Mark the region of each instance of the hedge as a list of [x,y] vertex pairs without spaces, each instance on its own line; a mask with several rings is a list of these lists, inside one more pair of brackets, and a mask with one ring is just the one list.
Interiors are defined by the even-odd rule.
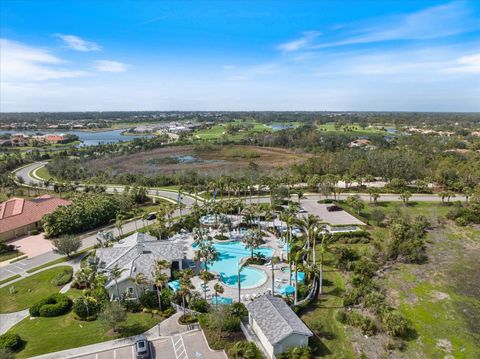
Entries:
[[72,306],[72,302],[70,298],[63,294],[55,294],[43,299],[30,307],[29,312],[32,317],[53,317],[65,314],[70,310]]
[[68,283],[72,280],[73,272],[73,270],[71,269],[67,269],[63,271],[59,273],[58,273],[52,281],[52,284],[58,286],[62,286]]
[[0,335],[0,348],[3,349],[7,349],[13,351],[19,350],[23,343],[23,341],[19,335],[18,334],[10,333],[6,333],[2,335]]

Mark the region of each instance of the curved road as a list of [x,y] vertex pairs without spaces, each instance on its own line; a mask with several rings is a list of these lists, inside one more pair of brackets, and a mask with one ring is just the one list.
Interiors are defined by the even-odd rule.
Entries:
[[[0,267],[0,280],[8,278],[16,274],[24,275],[27,270],[33,268],[61,257],[61,256],[50,251],[41,255],[23,260],[7,265]],[[44,166],[47,162],[37,162],[13,171],[16,177],[21,178],[25,185],[30,185],[34,187],[43,187],[44,180],[35,176],[35,171]],[[175,192],[151,188],[147,190],[149,196],[163,198],[172,202],[176,203],[178,194]],[[149,224],[154,223],[151,221],[134,220],[124,224],[122,231],[125,233],[135,230]],[[441,198],[433,194],[412,194],[410,201],[440,202]],[[96,242],[96,236],[98,229],[82,236],[82,249],[92,247]],[[183,194],[181,199],[186,208],[182,211],[187,214],[190,208],[195,202],[195,198],[187,194]],[[381,194],[377,201],[400,201],[399,194]],[[302,202],[316,202],[320,198],[318,194],[310,194],[305,196]],[[107,191],[111,193],[115,191],[121,193],[125,186],[106,185]],[[253,197],[251,203],[264,203],[270,201],[269,197]],[[369,201],[370,197],[367,193],[363,193],[358,195],[365,201]],[[349,195],[355,194],[344,193],[337,197],[344,199]],[[454,200],[465,200],[465,196],[457,196]],[[119,235],[118,231],[114,228],[108,229],[113,231],[115,235]],[[173,216],[179,216],[178,208]],[[198,198],[199,203],[204,201],[200,198]],[[293,195],[295,201],[297,195]]]
[[[13,172],[17,177],[21,178],[25,184],[29,184],[33,186],[43,186],[43,179],[35,176],[35,171],[46,165],[47,162],[37,162],[16,170]],[[151,188],[147,190],[149,195],[162,197],[175,202],[177,201],[177,192]],[[410,201],[441,202],[441,198],[437,195],[433,194],[412,194]],[[381,194],[377,201],[401,201],[398,194],[390,193],[386,194]],[[370,195],[367,193],[343,193],[337,197],[342,200],[346,199],[348,196],[358,194],[363,201],[370,201]],[[191,195],[183,194],[182,199],[183,204],[188,208],[195,202],[195,198]],[[124,190],[124,186],[118,185],[105,185],[109,193],[116,191],[120,193]],[[303,197],[310,199],[320,198],[318,194],[308,194]],[[455,200],[465,201],[465,197],[461,195],[457,195],[454,199]],[[265,197],[261,197],[259,202],[265,202],[270,200]],[[251,202],[256,203],[257,202],[257,198],[253,197]],[[198,198],[199,202],[204,199]],[[296,199],[296,194],[292,196]]]
[[[24,184],[29,185],[35,187],[43,187],[44,180],[37,176],[36,176],[35,172],[39,169],[45,166],[47,162],[38,162],[22,167],[12,172],[17,178],[21,178]],[[151,188],[147,190],[148,195],[156,197],[161,197],[166,199],[170,201],[177,202],[178,193],[177,192],[158,189]],[[182,203],[188,208],[192,206],[195,202],[195,198],[190,195],[182,194]],[[106,192],[111,193],[115,192],[122,193],[125,187],[121,185],[104,185],[106,188]],[[82,188],[82,184],[80,184],[79,188]],[[198,200],[200,201],[203,199],[199,198]]]

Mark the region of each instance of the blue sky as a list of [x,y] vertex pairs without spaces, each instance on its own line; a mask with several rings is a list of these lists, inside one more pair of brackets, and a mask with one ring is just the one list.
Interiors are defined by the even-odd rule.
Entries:
[[280,1],[154,1],[140,0],[64,1],[2,0],[0,4],[1,111],[168,110],[339,110],[480,111],[480,1],[455,1],[451,2],[402,0],[394,1]]

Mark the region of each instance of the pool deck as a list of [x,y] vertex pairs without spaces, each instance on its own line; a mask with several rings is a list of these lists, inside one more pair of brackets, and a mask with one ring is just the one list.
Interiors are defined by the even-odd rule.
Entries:
[[[270,266],[252,265],[250,266],[262,270],[267,276],[267,280],[261,285],[255,288],[241,289],[241,295],[243,298],[242,302],[248,302],[245,296],[251,297],[254,295],[260,295],[269,291],[271,291],[272,285],[272,271]],[[207,299],[214,297],[215,293],[213,288],[216,283],[220,283],[224,289],[224,293],[218,295],[224,297],[233,298],[234,301],[238,301],[238,287],[231,287],[227,286],[217,278],[208,283],[207,288]],[[277,290],[286,285],[289,284],[289,273],[285,273],[279,269],[289,265],[283,262],[276,265],[277,269],[274,270],[276,290]],[[273,256],[281,257],[281,246],[279,246],[277,237],[266,231],[264,231],[265,237],[264,236],[265,244],[261,247],[268,247],[273,249]],[[198,276],[196,276],[192,279],[192,283],[197,291],[203,295],[203,290],[201,286],[202,282]],[[193,248],[190,249],[194,252]],[[193,244],[193,238],[191,240]]]

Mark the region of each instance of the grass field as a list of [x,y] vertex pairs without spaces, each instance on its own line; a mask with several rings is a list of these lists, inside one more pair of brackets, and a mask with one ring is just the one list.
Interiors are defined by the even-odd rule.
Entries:
[[[480,287],[480,261],[480,229],[458,227],[449,221],[445,226],[438,219],[444,217],[451,207],[436,203],[421,202],[405,205],[398,202],[384,202],[376,206],[367,204],[361,214],[362,220],[368,220],[372,210],[378,208],[388,214],[398,209],[412,217],[419,215],[427,216],[433,226],[427,236],[426,242],[427,264],[398,264],[388,271],[384,279],[380,282],[385,289],[390,302],[402,312],[411,323],[417,335],[416,339],[407,342],[405,357],[445,358],[450,356],[456,358],[480,358]],[[384,227],[372,226],[371,236],[381,243],[388,238],[388,229]],[[346,204],[341,206],[353,213]]]
[[47,167],[45,166],[43,167],[42,167],[36,171],[36,175],[44,180],[48,180],[52,177],[48,171]]
[[324,278],[324,294],[319,296],[318,300],[302,311],[300,317],[315,333],[312,343],[318,350],[317,357],[322,358],[337,359],[352,359],[356,358],[349,339],[346,335],[343,324],[337,321],[335,316],[339,308],[343,308],[343,301],[342,297],[345,287],[343,276],[333,267],[334,259],[330,254],[325,257]]
[[317,128],[321,131],[333,133],[343,133],[355,135],[365,135],[365,136],[369,135],[384,134],[384,135],[388,134],[391,136],[395,134],[387,133],[386,129],[395,126],[385,126],[385,131],[382,127],[376,126],[370,126],[363,128],[357,124],[350,124],[336,128],[334,123],[328,123],[326,124],[318,125]]
[[111,335],[106,327],[98,320],[87,322],[76,320],[73,311],[69,314],[57,317],[47,318],[42,317],[31,320],[28,317],[12,328],[9,332],[18,334],[26,342],[25,346],[20,352],[16,354],[15,358],[26,358],[52,352],[101,342],[118,338],[141,334],[154,326],[160,321],[160,317],[153,317],[149,314],[141,313],[128,313],[127,321],[119,326],[119,333]]
[[113,174],[126,172],[139,173],[155,177],[159,173],[173,173],[192,170],[202,173],[212,174],[229,173],[246,170],[253,161],[261,171],[268,171],[278,167],[285,168],[305,160],[308,155],[284,149],[264,147],[232,145],[228,146],[206,145],[199,145],[195,146],[181,146],[160,148],[145,152],[141,152],[126,156],[104,159],[93,160],[88,164],[94,168],[110,170]]
[[51,283],[58,273],[72,268],[69,266],[60,266],[40,272],[0,289],[0,313],[7,313],[19,311],[28,308],[39,300],[47,296],[58,292],[60,288]]

